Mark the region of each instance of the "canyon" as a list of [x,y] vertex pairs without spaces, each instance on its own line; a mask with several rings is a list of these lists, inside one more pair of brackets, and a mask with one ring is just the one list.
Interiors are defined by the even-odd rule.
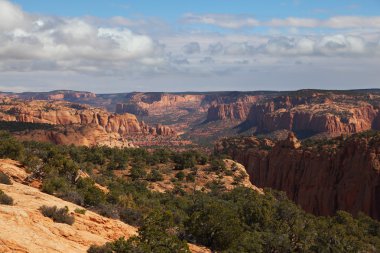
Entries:
[[253,184],[263,188],[267,187],[286,192],[288,197],[308,212],[318,215],[333,215],[338,210],[344,210],[355,215],[359,212],[363,212],[376,219],[380,219],[380,208],[378,204],[380,200],[380,133],[374,132],[353,135],[349,137],[340,137],[333,139],[300,142],[291,132],[286,140],[275,142],[264,138],[248,137],[234,137],[222,139],[215,144],[215,152],[229,155],[233,159],[241,163],[245,166]]
[[[135,120],[153,126],[160,124],[159,128],[147,128],[138,123],[133,123],[129,129],[116,129],[117,132],[138,132],[149,133],[167,136],[175,132],[184,139],[197,143],[201,140],[210,143],[224,136],[259,134],[264,135],[283,130],[296,132],[299,137],[306,138],[314,135],[327,136],[337,136],[341,134],[350,134],[375,129],[380,129],[380,118],[379,114],[380,102],[380,90],[371,90],[335,91],[313,90],[285,91],[210,92],[186,92],[180,93],[148,92],[139,92],[108,94],[96,94],[89,92],[63,91],[16,93],[1,93],[0,96],[16,99],[27,100],[65,101],[104,109],[112,114],[121,115],[128,114],[131,122]],[[114,128],[111,123],[105,128]],[[113,121],[118,120],[117,116]],[[135,115],[135,119],[130,115]]]

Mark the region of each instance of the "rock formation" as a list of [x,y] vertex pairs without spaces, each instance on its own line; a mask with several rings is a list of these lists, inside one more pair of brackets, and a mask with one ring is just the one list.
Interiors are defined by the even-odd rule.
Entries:
[[[64,91],[58,91],[38,93],[0,93],[0,97],[8,97],[26,99],[32,99],[63,100],[103,108],[121,115],[127,113],[136,115],[139,121],[144,121],[149,125],[161,124],[169,126],[178,133],[198,139],[203,138],[206,134],[214,139],[222,135],[244,132],[271,133],[278,130],[294,131],[298,134],[302,133],[306,136],[319,134],[334,136],[342,134],[349,134],[372,129],[380,129],[380,90],[334,91],[308,90],[299,91],[269,92],[198,92],[169,93],[159,92],[141,92],[110,94],[95,94],[86,92]],[[201,123],[211,123],[206,125]]]
[[208,109],[207,117],[206,121],[211,122],[209,121],[228,120],[235,120],[242,121],[246,119],[249,111],[249,104],[242,103],[238,102],[240,103],[225,104],[221,104],[213,105]]
[[217,143],[215,147],[216,152],[229,154],[232,158],[245,166],[253,184],[259,187],[268,187],[286,192],[289,198],[294,201],[307,211],[317,215],[332,215],[338,210],[344,210],[356,214],[361,211],[376,219],[380,219],[380,133],[370,137],[355,135],[345,140],[338,138],[329,142],[321,140],[312,145],[301,145],[294,135],[289,135],[288,139],[275,144],[268,140],[248,137],[224,139]]
[[[102,244],[119,238],[123,236],[127,238],[136,234],[137,229],[120,221],[106,218],[87,210],[85,214],[79,214],[74,212],[75,208],[84,209],[81,207],[41,192],[37,189],[21,184],[19,180],[24,180],[25,173],[21,167],[15,162],[8,160],[0,160],[0,171],[9,175],[16,181],[11,185],[6,185],[0,184],[0,189],[13,198],[15,202],[13,206],[0,205],[0,252],[36,252],[79,252],[86,252],[89,247],[93,244]],[[42,215],[38,209],[43,205],[63,207],[67,206],[73,215],[75,215],[75,221],[72,226],[65,224],[52,222],[52,220]]]
[[325,133],[333,136],[337,136],[341,134],[350,134],[365,131],[374,128],[380,129],[380,125],[375,124],[379,114],[379,110],[369,103],[363,102],[334,102],[326,100],[320,102],[316,101],[309,103],[294,104],[289,99],[281,103],[272,101],[253,105],[250,110],[246,121],[243,127],[248,128],[255,127],[258,133],[265,133],[283,129],[296,132],[308,132],[312,134]]

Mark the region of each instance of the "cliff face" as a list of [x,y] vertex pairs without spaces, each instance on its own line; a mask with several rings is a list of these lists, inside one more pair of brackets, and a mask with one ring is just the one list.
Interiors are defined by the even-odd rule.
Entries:
[[72,91],[68,90],[64,90],[60,91],[44,92],[37,93],[39,92],[27,92],[18,94],[14,97],[16,97],[24,99],[47,100],[65,100],[69,101],[92,99],[96,99],[96,94],[89,92]]
[[53,144],[64,145],[87,146],[89,147],[94,146],[104,146],[124,148],[125,147],[134,147],[135,145],[131,142],[117,133],[108,133],[100,126],[95,124],[85,125],[86,126],[69,125],[58,127],[53,128],[55,129],[43,130],[37,130],[16,132],[12,134],[20,140],[33,141],[55,143]]
[[335,136],[342,134],[350,134],[365,131],[373,128],[379,129],[377,122],[378,120],[379,110],[369,104],[364,102],[358,103],[350,103],[332,102],[328,100],[320,102],[294,104],[288,100],[280,103],[273,101],[262,104],[256,104],[251,107],[247,119],[245,123],[245,127],[256,127],[256,132],[270,132],[283,129],[296,132],[326,133]]
[[307,211],[317,215],[332,215],[338,210],[344,210],[356,214],[361,211],[376,219],[380,219],[380,167],[380,139],[379,135],[369,138],[354,136],[333,146],[328,144],[317,147],[303,147],[293,134],[288,139],[274,144],[267,140],[259,140],[253,137],[229,139],[225,139],[216,144],[215,148],[217,152],[227,153],[245,166],[253,184],[259,187],[268,187],[287,192],[287,196]]
[[134,114],[123,114],[121,115],[110,113],[104,110],[84,105],[80,105],[61,101],[36,101],[13,101],[3,102],[0,106],[0,120],[7,121],[12,121],[34,123],[43,123],[55,125],[79,125],[81,126],[92,125],[101,127],[106,133],[116,133],[122,136],[141,134],[146,134],[169,135],[174,134],[174,132],[162,126],[151,127],[139,122]]
[[243,103],[239,102],[239,103],[226,104],[222,104],[212,105],[208,110],[207,116],[207,120],[205,121],[211,122],[209,121],[228,120],[235,120],[242,121],[246,119],[249,111],[249,105],[251,104]]

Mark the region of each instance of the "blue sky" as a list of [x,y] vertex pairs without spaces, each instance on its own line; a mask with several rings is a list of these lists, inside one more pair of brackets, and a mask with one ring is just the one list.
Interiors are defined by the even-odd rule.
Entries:
[[375,16],[380,14],[380,2],[376,0],[348,1],[326,0],[300,0],[296,1],[274,0],[259,1],[243,0],[194,0],[190,1],[174,0],[137,0],[131,1],[109,0],[83,0],[79,1],[69,0],[64,1],[26,0],[18,0],[13,2],[20,4],[27,11],[45,14],[65,16],[78,16],[89,15],[102,17],[125,16],[129,17],[134,16],[158,17],[164,19],[174,22],[187,12],[200,13],[209,13],[250,14],[260,19],[281,18],[292,16],[315,18],[324,18],[333,15],[350,15]]
[[145,91],[261,90],[291,90],[305,88],[331,88],[342,89],[380,87],[380,0],[349,1],[321,0],[262,1],[240,0],[133,0],[129,1],[113,0],[50,1],[40,0],[0,0],[0,90],[20,91],[33,90],[74,89],[104,92]]

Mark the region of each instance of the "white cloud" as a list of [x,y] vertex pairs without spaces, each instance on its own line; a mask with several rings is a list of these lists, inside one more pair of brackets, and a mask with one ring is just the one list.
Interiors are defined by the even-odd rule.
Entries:
[[380,16],[365,17],[363,16],[336,16],[326,19],[299,18],[295,17],[290,17],[282,19],[273,19],[268,21],[262,20],[258,20],[250,16],[244,15],[209,14],[201,14],[201,15],[189,13],[183,16],[183,22],[187,23],[212,25],[224,28],[234,29],[238,29],[246,27],[285,27],[314,28],[321,27],[337,29],[356,28],[380,28]]
[[23,25],[25,21],[25,16],[21,9],[17,6],[9,2],[4,0],[0,0],[0,29],[3,30],[7,30],[15,28],[18,26]]
[[[20,69],[28,67],[24,70],[31,69],[35,62],[54,62],[54,64],[36,64],[41,68],[50,68],[66,70],[83,71],[95,71],[99,69],[104,72],[101,65],[105,62],[109,62],[105,65],[116,67],[124,68],[129,65],[134,64],[147,65],[140,68],[144,69],[152,64],[152,62],[159,64],[162,58],[160,45],[147,35],[139,35],[126,28],[116,28],[104,26],[98,26],[79,18],[63,18],[40,16],[34,16],[24,13],[20,8],[5,0],[0,0],[0,57],[3,61],[8,61],[9,65],[5,62],[1,65],[0,70],[5,70],[12,66],[12,69]],[[123,61],[124,65],[119,63],[115,63],[115,61]],[[28,60],[33,61],[28,64],[24,62]]]
[[[264,77],[270,76],[272,85],[279,72],[282,77],[296,75],[301,67],[311,72],[315,66],[317,73],[331,73],[336,70],[344,69],[363,77],[374,80],[379,77],[374,64],[380,55],[380,32],[377,17],[335,17],[325,20],[290,18],[259,21],[248,15],[201,15],[187,14],[183,21],[189,23],[203,23],[231,29],[265,26],[272,26],[280,32],[274,33],[252,33],[242,30],[217,32],[197,27],[179,25],[168,29],[169,25],[162,21],[148,18],[130,19],[119,17],[104,19],[93,17],[66,18],[54,16],[32,15],[23,11],[17,6],[8,1],[0,0],[0,85],[8,83],[20,89],[30,82],[35,84],[38,89],[42,89],[41,83],[46,84],[53,81],[63,85],[76,83],[76,76],[82,85],[97,83],[97,89],[101,90],[101,80],[113,81],[119,85],[119,91],[144,87],[148,90],[152,88],[155,82],[168,90],[175,80],[195,80],[201,84],[208,82],[218,84],[228,80],[235,84],[234,89],[239,89],[240,82],[245,83],[250,90],[252,76],[261,76],[260,83],[264,83]],[[313,33],[303,34],[305,28],[312,29],[316,27],[329,27],[342,30],[330,30],[327,34]],[[279,83],[284,82],[283,78],[277,78]],[[124,89],[123,83],[131,85]],[[109,87],[105,87],[103,91],[109,91]],[[175,90],[182,87],[175,85]],[[91,89],[85,86],[81,89]],[[360,29],[364,27],[374,29]],[[67,75],[71,78],[66,81]]]
[[216,14],[212,14],[200,15],[189,13],[185,14],[183,18],[183,22],[190,23],[199,23],[219,26],[225,28],[229,28],[233,29],[245,27],[250,27],[257,26],[261,23],[252,17],[247,16],[243,15],[238,15]]

